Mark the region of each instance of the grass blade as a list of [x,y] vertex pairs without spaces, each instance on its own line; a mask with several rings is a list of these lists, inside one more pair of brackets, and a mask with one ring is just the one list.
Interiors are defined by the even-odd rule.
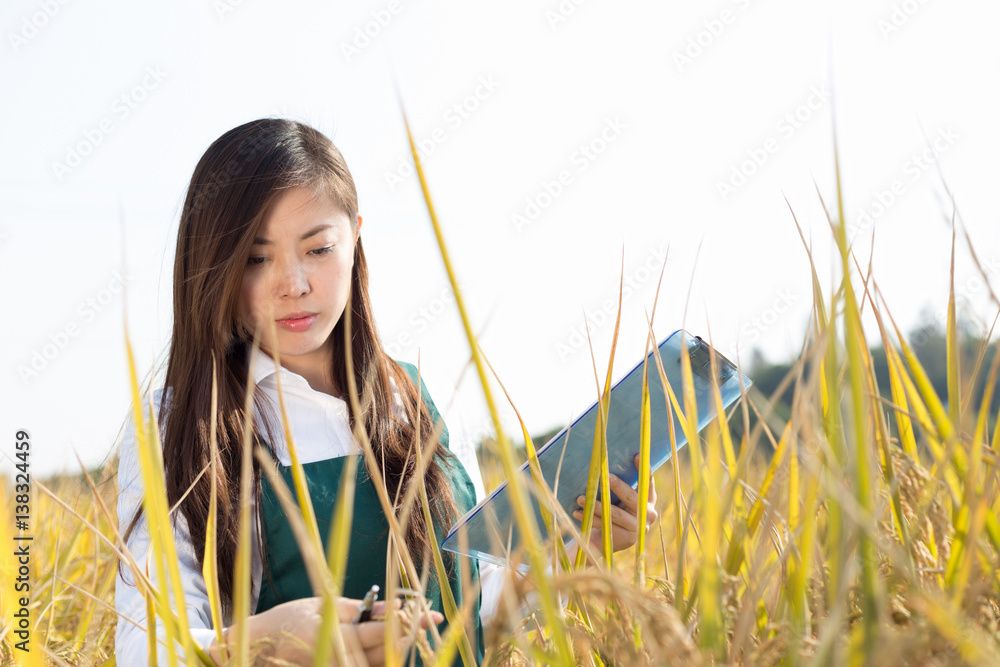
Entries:
[[478,347],[444,240],[434,209],[420,159],[405,112],[400,105],[411,151],[437,241],[476,366],[489,411],[493,420],[504,470],[509,480],[510,499],[516,522],[524,543],[530,567],[537,576],[536,582],[548,624],[558,655],[558,664],[569,666],[574,664],[575,660],[561,612],[551,592],[545,572],[545,562],[542,554],[540,534],[527,495],[517,471],[512,446],[505,434],[494,402]]

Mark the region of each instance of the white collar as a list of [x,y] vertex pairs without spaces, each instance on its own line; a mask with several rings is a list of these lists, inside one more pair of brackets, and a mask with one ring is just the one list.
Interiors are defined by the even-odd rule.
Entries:
[[[255,385],[259,385],[261,381],[276,374],[278,370],[272,357],[258,347],[254,356],[254,366],[253,373]],[[281,367],[282,379],[291,383],[299,383],[308,387],[311,387],[306,379],[302,376],[284,367]],[[396,381],[390,373],[390,384],[392,388],[394,396],[397,402],[401,401]],[[249,363],[250,353],[248,350],[248,365]],[[344,399],[337,398],[340,402]]]
[[[253,375],[254,383],[258,384],[263,380],[278,373],[278,368],[270,354],[267,353],[258,347],[253,355]],[[294,382],[299,382],[308,385],[308,381],[304,377],[281,366],[282,379]],[[251,353],[248,351],[248,365]]]

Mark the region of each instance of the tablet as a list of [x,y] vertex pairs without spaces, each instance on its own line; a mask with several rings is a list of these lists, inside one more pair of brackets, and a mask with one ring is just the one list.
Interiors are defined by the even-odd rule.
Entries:
[[[658,348],[667,381],[683,409],[684,403],[681,376],[681,350],[690,358],[696,400],[698,431],[702,430],[717,414],[711,383],[717,382],[724,409],[735,402],[752,383],[731,362],[708,346],[703,340],[680,329],[661,342]],[[578,509],[577,498],[586,493],[600,404],[596,402],[537,451],[542,477],[579,531],[580,523],[571,516]],[[509,480],[505,480],[481,502],[456,522],[443,541],[442,549],[502,565],[507,564],[520,545],[520,534],[510,506]],[[636,488],[639,475],[633,460],[639,452],[643,363],[642,360],[611,389],[607,423],[608,470]],[[668,420],[667,396],[654,358],[655,350],[648,355],[648,379],[651,425],[650,466],[653,471],[668,461],[672,453]],[[540,493],[530,493],[531,504],[543,539],[549,537],[539,504]],[[687,443],[679,415],[671,406],[677,450]],[[518,470],[528,490],[535,487],[526,461]],[[711,354],[716,356],[717,377],[711,377]],[[570,538],[566,530],[561,537]]]

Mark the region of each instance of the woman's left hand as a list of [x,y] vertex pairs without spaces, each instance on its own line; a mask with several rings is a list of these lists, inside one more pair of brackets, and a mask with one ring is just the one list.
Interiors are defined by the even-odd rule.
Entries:
[[[637,542],[639,525],[637,521],[637,509],[639,501],[638,492],[615,475],[609,475],[609,489],[620,499],[620,505],[610,507],[613,551],[621,551],[632,546]],[[594,517],[589,542],[597,549],[602,549],[601,511],[602,505],[599,496],[594,509]],[[647,529],[657,520],[655,484],[651,473],[649,481],[649,495],[645,513],[645,524]],[[573,516],[582,522],[585,496],[580,495],[577,501],[581,509],[574,511]],[[634,459],[637,470],[639,467],[639,459],[638,454]]]

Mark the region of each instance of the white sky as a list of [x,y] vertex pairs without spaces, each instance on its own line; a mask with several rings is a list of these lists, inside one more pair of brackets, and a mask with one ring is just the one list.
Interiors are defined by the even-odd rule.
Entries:
[[[813,245],[827,295],[837,266],[814,182],[829,203],[833,201],[832,112],[836,111],[848,222],[862,225],[858,254],[867,259],[875,230],[875,275],[897,320],[907,329],[947,300],[951,216],[935,166],[921,159],[929,139],[996,290],[1000,255],[996,205],[1000,56],[1000,6],[993,2],[726,0],[708,3],[612,2],[605,0],[491,3],[426,0],[337,3],[191,0],[95,3],[6,0],[0,13],[0,83],[4,92],[0,176],[0,260],[4,353],[0,370],[0,470],[10,472],[16,429],[31,431],[32,473],[43,474],[105,460],[130,409],[122,316],[127,302],[130,338],[144,372],[164,356],[171,324],[171,277],[177,220],[188,180],[201,153],[223,132],[255,117],[278,114],[309,122],[328,133],[345,155],[358,187],[373,298],[383,339],[397,358],[416,362],[417,350],[437,405],[446,407],[468,353],[415,175],[393,182],[408,148],[392,81],[397,78],[416,138],[432,148],[425,161],[435,205],[482,345],[534,433],[580,414],[595,399],[595,379],[582,333],[585,310],[591,314],[598,367],[606,368],[614,313],[603,315],[603,303],[617,295],[622,258],[635,292],[625,301],[615,378],[641,359],[659,265],[669,244],[665,283],[653,327],[660,339],[681,326],[690,287],[686,326],[729,354],[760,346],[771,360],[785,359],[800,346],[811,301],[808,262],[782,194],[787,196]],[[455,440],[477,438],[487,422],[481,391],[468,374],[446,416]],[[958,290],[972,317],[988,321],[993,313],[963,245],[957,252]],[[858,212],[892,196],[893,201],[869,224]],[[347,53],[367,24],[372,36]],[[719,183],[737,186],[723,198]]]

